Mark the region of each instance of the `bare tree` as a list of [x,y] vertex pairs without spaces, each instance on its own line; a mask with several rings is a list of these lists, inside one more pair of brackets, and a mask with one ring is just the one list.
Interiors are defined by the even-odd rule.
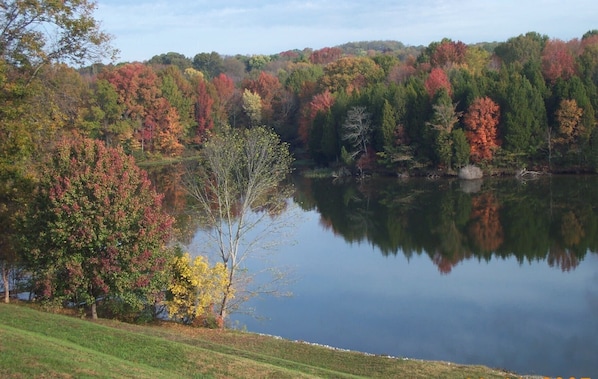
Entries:
[[[251,256],[269,249],[283,240],[275,237],[283,231],[286,225],[285,220],[281,216],[286,209],[290,188],[281,184],[291,169],[292,158],[286,144],[282,143],[277,135],[262,126],[244,130],[228,129],[208,141],[202,149],[202,162],[187,175],[186,187],[196,202],[198,213],[207,227],[206,235],[208,246],[214,247],[217,257],[226,265],[228,272],[228,284],[218,311],[223,320],[232,311],[239,310],[239,305],[258,293],[274,291],[272,289],[265,291],[252,290],[247,286],[252,276],[245,269],[244,262]],[[275,283],[282,278],[276,274],[272,279]]]
[[367,154],[367,146],[370,141],[372,128],[371,119],[371,114],[366,111],[366,107],[360,106],[355,106],[348,110],[346,121],[343,124],[342,135],[342,139],[348,141],[354,149],[352,156],[353,158],[362,153]]

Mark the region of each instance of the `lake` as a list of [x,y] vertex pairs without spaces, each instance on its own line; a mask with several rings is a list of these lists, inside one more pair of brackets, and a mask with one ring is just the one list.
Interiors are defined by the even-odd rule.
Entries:
[[[364,352],[404,358],[450,361],[463,364],[480,364],[527,374],[569,377],[598,376],[598,202],[598,177],[547,177],[525,182],[509,178],[470,182],[442,179],[371,179],[362,183],[300,178],[294,180],[295,194],[291,201],[297,213],[291,238],[281,244],[269,264],[293,269],[293,282],[286,288],[294,294],[290,297],[264,297],[251,300],[248,304],[260,318],[240,314],[231,316],[233,325],[255,332]],[[197,245],[202,232],[186,221],[181,228],[194,235],[185,241],[191,246]],[[248,270],[260,270],[260,261],[248,263]]]

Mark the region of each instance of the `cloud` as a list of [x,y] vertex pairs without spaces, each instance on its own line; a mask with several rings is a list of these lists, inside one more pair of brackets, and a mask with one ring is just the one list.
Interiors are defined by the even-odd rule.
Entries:
[[579,37],[588,30],[593,29],[598,15],[598,8],[589,0],[570,0],[566,6],[557,1],[473,0],[403,0],[397,1],[375,0],[368,2],[349,0],[341,2],[328,0],[234,1],[178,1],[150,0],[130,1],[106,0],[99,2],[96,17],[101,20],[105,30],[116,36],[115,44],[122,52],[123,60],[146,60],[157,54],[174,51],[190,56],[207,51],[216,51],[222,54],[271,54],[286,50],[305,47],[318,48],[336,45],[352,41],[394,39],[409,45],[427,45],[444,37],[469,43],[488,41],[500,41],[530,31],[534,31],[563,39]]

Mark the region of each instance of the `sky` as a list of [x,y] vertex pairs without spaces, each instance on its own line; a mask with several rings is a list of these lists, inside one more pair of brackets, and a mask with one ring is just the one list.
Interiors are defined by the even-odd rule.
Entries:
[[594,0],[460,0],[244,0],[97,0],[95,17],[101,24],[102,29],[113,36],[113,46],[120,50],[119,61],[144,61],[161,54],[175,52],[192,58],[198,53],[215,51],[222,55],[237,55],[272,54],[295,49],[332,47],[349,42],[380,40],[395,40],[411,46],[426,45],[446,38],[467,43],[502,41],[532,31],[563,40],[579,38],[586,32],[598,28],[598,6]]

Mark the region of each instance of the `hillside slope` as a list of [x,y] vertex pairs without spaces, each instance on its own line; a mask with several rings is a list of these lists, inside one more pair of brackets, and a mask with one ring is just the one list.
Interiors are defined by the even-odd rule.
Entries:
[[427,362],[416,360],[391,358],[337,350],[244,332],[197,329],[169,323],[149,326],[132,325],[110,320],[93,322],[72,317],[41,312],[26,306],[0,304],[0,378],[42,377],[155,378],[289,378],[314,377],[341,378],[373,377],[446,378],[509,378],[509,374],[479,366],[464,366],[441,362]]

